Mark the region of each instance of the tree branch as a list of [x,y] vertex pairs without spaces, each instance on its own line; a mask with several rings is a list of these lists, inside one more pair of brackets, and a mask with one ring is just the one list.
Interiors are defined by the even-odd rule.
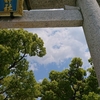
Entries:
[[2,94],[10,89],[9,87],[8,89],[1,91],[0,90],[0,94]]
[[[11,70],[10,69],[15,67],[17,64],[19,62],[25,57],[26,53],[24,53],[22,57],[17,61],[16,61],[7,69]],[[2,77],[1,76],[0,81],[4,79],[4,77]]]
[[7,96],[3,99],[6,100],[7,100],[8,96]]
[[1,77],[0,80],[1,81],[4,77]]
[[25,57],[26,53],[24,53],[24,54],[19,60],[14,62],[8,69],[14,68],[17,63],[19,62]]

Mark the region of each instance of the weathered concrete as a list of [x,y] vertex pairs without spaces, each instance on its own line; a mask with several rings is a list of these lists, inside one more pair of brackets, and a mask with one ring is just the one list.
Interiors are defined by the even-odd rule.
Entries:
[[[78,0],[29,0],[31,5],[32,9],[46,9],[59,8],[64,8],[64,5],[75,6],[76,6],[76,1]],[[24,9],[27,9],[26,6],[25,2],[24,5]],[[100,0],[97,0],[97,1],[100,6]]]
[[81,14],[79,10],[75,9],[76,10],[60,10],[44,11],[24,11],[23,17],[18,17],[13,19],[9,18],[0,18],[0,28],[34,28],[39,27],[37,28],[41,27],[39,28],[46,27],[70,27],[81,26],[82,24],[83,19],[82,18]]
[[80,7],[73,6],[65,5],[64,9],[67,10],[80,10]]
[[99,84],[100,87],[100,9],[96,0],[77,0],[77,3],[81,9],[83,16],[84,21],[83,22],[83,27],[87,42],[91,55],[91,56],[93,60],[94,66],[98,80]]
[[[64,4],[65,5],[75,6],[76,4],[76,0],[29,0],[31,5],[32,9],[46,9],[59,8],[64,8]],[[25,3],[24,4],[24,9],[27,9]]]

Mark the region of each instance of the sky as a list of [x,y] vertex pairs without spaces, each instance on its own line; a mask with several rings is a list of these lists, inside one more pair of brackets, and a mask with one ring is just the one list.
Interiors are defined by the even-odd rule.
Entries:
[[31,70],[33,70],[35,77],[37,81],[38,82],[42,82],[43,78],[48,78],[49,76],[50,71],[54,70],[59,71],[61,71],[69,67],[70,61],[75,57],[80,57],[82,60],[84,64],[83,63],[83,68],[87,69],[90,65],[89,66],[88,60],[90,57],[90,55],[86,41],[82,27],[70,27],[68,28],[29,28],[24,30],[27,30],[33,33],[33,34],[35,33],[39,34],[37,35],[42,38],[44,42],[44,46],[46,47],[46,52],[47,52],[45,56],[41,58],[37,57],[38,56],[30,57],[28,55],[27,59],[30,63],[29,64]]

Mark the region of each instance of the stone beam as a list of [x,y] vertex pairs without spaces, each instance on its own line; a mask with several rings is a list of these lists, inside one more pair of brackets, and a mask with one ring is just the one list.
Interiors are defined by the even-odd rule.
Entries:
[[100,87],[100,8],[96,0],[77,0],[77,3],[80,8],[82,12],[84,21],[83,22],[83,27],[87,42],[90,52],[94,65],[94,68],[96,72],[97,77],[99,84]]
[[[75,6],[76,5],[75,1],[76,3],[76,0],[27,0],[29,1],[32,8],[33,9],[46,9],[59,8],[64,8],[64,5]],[[27,9],[25,3],[24,1],[24,9]]]
[[[30,2],[31,8],[32,9],[46,9],[59,8],[64,8],[64,5],[75,6],[76,6],[76,0],[27,0]],[[25,2],[24,3],[24,10],[28,9],[27,8]],[[97,0],[97,1],[100,6],[100,0]]]
[[80,11],[76,9],[77,10],[72,10],[73,9],[69,10],[56,10],[42,11],[44,10],[40,11],[24,11],[23,13],[23,17],[16,17],[12,19],[13,18],[4,17],[6,18],[2,17],[4,18],[0,18],[0,28],[35,28],[50,27],[74,27],[81,26],[82,24],[83,19],[82,18]]

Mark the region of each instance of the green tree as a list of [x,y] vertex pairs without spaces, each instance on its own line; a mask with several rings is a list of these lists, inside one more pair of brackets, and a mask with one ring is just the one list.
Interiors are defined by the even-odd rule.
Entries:
[[83,100],[100,100],[100,95],[96,93],[92,92],[88,92],[90,93],[88,95],[84,95],[82,99]]
[[85,84],[84,93],[83,100],[100,100],[100,89],[96,75],[93,64],[91,57],[89,60],[88,60],[91,66],[91,67],[87,69],[87,71],[89,74],[89,75],[86,79]]
[[[39,38],[37,34],[35,34],[29,33],[29,32],[22,29],[14,30],[16,29],[0,29],[0,100],[9,100],[34,100],[40,93],[38,89],[37,91],[37,87],[40,86],[37,84],[32,71],[27,68],[29,68],[29,64],[26,58],[26,56],[37,56],[41,57],[45,55],[46,54],[46,50],[44,46],[43,40],[40,38]],[[4,99],[1,99],[2,98]]]
[[[92,100],[88,98],[92,98],[92,95],[94,99],[93,100],[100,100],[100,95],[99,97],[100,92],[100,88],[99,90],[98,85],[96,75],[94,70],[93,67],[89,68],[88,70],[83,69],[82,66],[83,62],[82,61],[80,58],[73,58],[70,64],[69,65],[69,69],[66,69],[61,72],[55,71],[51,71],[49,75],[49,81],[48,79],[44,79],[41,84],[42,87],[41,92],[42,96],[41,94],[41,100]],[[86,76],[87,71],[88,71],[89,75],[90,76]]]

